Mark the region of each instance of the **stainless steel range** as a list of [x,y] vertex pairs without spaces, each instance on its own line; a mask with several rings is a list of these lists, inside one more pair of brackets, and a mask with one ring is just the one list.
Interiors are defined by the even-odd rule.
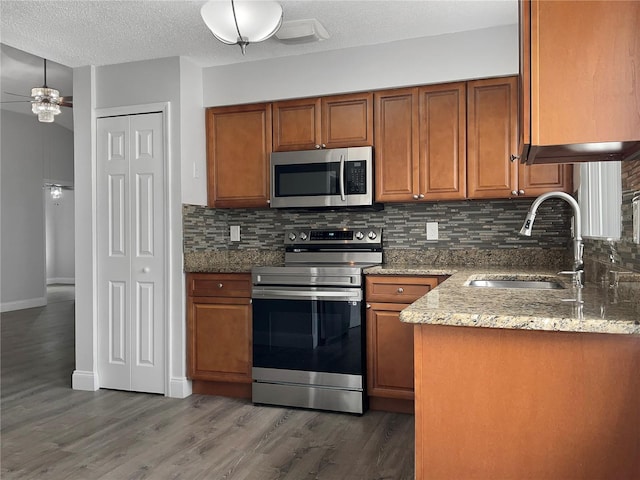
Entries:
[[303,230],[289,231],[285,233],[285,267],[257,267],[252,270],[253,332],[253,373],[252,398],[254,403],[303,407],[361,414],[366,410],[365,379],[365,336],[362,268],[382,263],[382,229]]

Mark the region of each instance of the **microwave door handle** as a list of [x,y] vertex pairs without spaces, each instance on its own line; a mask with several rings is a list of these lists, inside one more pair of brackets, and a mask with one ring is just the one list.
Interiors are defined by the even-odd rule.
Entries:
[[340,157],[340,177],[339,182],[341,199],[343,202],[346,200],[345,195],[345,184],[344,180],[345,174],[345,164],[344,155],[343,153]]

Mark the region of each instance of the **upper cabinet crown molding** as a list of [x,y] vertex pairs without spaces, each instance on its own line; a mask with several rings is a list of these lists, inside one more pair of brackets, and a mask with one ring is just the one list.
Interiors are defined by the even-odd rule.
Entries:
[[520,143],[521,161],[529,163],[572,162],[581,161],[621,160],[640,156],[640,36],[638,30],[640,23],[640,4],[637,0],[625,1],[560,1],[520,0],[520,71],[521,91],[520,114]]
[[273,103],[273,151],[286,151],[365,146],[373,146],[373,94],[369,92],[313,98],[281,101]]

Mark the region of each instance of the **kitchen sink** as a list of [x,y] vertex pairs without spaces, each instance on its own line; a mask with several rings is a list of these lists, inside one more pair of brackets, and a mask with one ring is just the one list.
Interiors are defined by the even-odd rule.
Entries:
[[553,280],[537,280],[515,279],[475,279],[469,281],[466,285],[473,287],[504,288],[538,289],[564,289],[565,287],[561,282]]

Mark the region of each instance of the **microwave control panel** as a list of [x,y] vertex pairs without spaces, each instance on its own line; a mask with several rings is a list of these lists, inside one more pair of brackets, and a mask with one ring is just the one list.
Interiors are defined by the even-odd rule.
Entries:
[[366,161],[348,161],[345,166],[346,174],[346,184],[345,186],[347,194],[367,194],[367,178]]

